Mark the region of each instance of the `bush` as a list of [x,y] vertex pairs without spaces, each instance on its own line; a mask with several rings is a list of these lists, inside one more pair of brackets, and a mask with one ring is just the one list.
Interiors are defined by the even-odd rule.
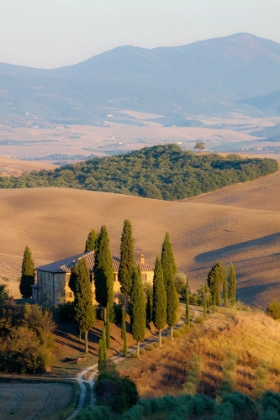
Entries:
[[148,344],[145,346],[145,350],[148,351],[152,351],[154,347],[152,344]]
[[159,348],[159,343],[157,342],[153,342],[152,344],[154,348]]
[[215,420],[234,420],[234,408],[230,402],[225,402],[216,407],[215,412],[215,414],[212,419]]
[[173,337],[176,338],[180,337],[181,336],[181,332],[178,330],[174,330],[173,333]]
[[196,323],[203,323],[204,319],[202,316],[197,316],[194,321]]
[[140,352],[139,350],[140,355],[142,355],[146,353],[146,350],[144,348],[140,348]]
[[275,392],[269,391],[268,391],[264,393],[262,399],[262,406],[264,411],[273,410],[277,412],[280,416],[280,394]]
[[269,304],[266,310],[267,314],[273,318],[274,319],[280,319],[280,300],[278,299],[273,299]]
[[75,317],[74,302],[69,302],[59,305],[59,318],[61,322],[75,322]]
[[260,420],[280,420],[280,416],[279,415],[276,411],[272,410],[267,410],[269,411],[264,411],[260,416]]
[[139,398],[137,389],[135,384],[132,380],[127,377],[122,377],[116,372],[104,372],[99,375],[95,384],[94,389],[96,395],[97,405],[107,406],[111,408],[111,410],[117,413],[121,413],[127,410],[135,404],[137,403]]
[[215,408],[216,405],[214,400],[207,396],[206,395],[196,394],[193,398],[192,400],[194,404],[193,413],[198,416],[201,416],[205,414],[209,414],[214,412]]
[[138,352],[134,351],[130,353],[130,357],[133,358],[137,358],[137,353]]
[[229,402],[233,407],[235,414],[240,413],[244,414],[247,413],[252,413],[256,412],[256,407],[255,403],[251,398],[244,394],[238,392],[234,392],[232,393],[224,396],[222,400],[222,403],[227,403]]

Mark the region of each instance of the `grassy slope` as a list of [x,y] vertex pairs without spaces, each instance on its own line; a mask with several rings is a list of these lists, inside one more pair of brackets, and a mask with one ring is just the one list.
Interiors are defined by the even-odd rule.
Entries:
[[279,390],[278,383],[280,371],[279,342],[280,324],[262,313],[220,309],[218,313],[210,315],[204,323],[196,326],[189,333],[181,335],[172,342],[168,339],[162,349],[156,349],[141,356],[141,360],[128,359],[117,367],[122,374],[128,374],[136,383],[141,397],[159,397],[168,394],[178,395],[186,382],[189,363],[194,353],[201,356],[201,374],[198,389],[199,393],[205,393],[211,396],[215,396],[222,377],[222,364],[228,350],[238,356],[235,374],[237,390],[254,397],[257,386],[257,368],[264,358],[270,365],[264,384],[266,389]]
[[[238,295],[247,302],[264,306],[273,297],[280,297],[279,271],[280,227],[280,198],[279,189],[280,173],[262,179],[239,185],[189,200],[178,202],[169,202],[115,194],[52,188],[44,189],[0,190],[0,229],[1,233],[0,252],[0,276],[6,276],[14,280],[19,276],[24,248],[26,244],[31,248],[37,266],[83,251],[87,235],[91,228],[99,229],[102,224],[106,224],[110,235],[112,252],[118,252],[123,223],[127,217],[131,220],[136,241],[135,246],[137,256],[144,251],[147,262],[153,263],[160,250],[166,230],[170,233],[179,270],[187,273],[193,289],[205,279],[210,268],[218,258],[226,264],[233,260],[238,276]],[[18,284],[11,280],[8,285],[14,295],[18,294]],[[260,187],[262,193],[256,194]]]

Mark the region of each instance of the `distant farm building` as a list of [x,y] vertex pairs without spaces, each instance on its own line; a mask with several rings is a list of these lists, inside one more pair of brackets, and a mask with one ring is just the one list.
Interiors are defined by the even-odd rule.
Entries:
[[[95,304],[95,291],[93,275],[94,261],[94,250],[86,253],[80,254],[42,266],[35,268],[36,283],[32,287],[32,294],[33,300],[41,304],[47,304],[53,306],[67,302],[72,302],[74,299],[74,295],[69,286],[69,281],[71,273],[71,270],[82,257],[86,258],[90,273],[94,302]],[[141,255],[140,260],[136,263],[140,267],[143,283],[153,283],[154,267],[145,263],[144,255]],[[114,292],[115,300],[117,300],[120,293],[120,284],[118,280],[118,274],[120,259],[119,255],[113,254],[112,256],[114,276]]]

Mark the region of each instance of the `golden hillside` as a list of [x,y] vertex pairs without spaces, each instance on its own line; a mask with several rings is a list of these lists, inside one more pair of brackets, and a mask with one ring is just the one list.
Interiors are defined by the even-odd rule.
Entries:
[[195,198],[178,202],[170,202],[115,194],[68,189],[48,188],[9,190],[0,190],[0,229],[1,233],[0,254],[0,276],[10,277],[9,288],[15,297],[18,292],[18,284],[15,280],[20,274],[23,251],[26,244],[31,248],[37,266],[83,251],[87,233],[93,228],[99,231],[101,224],[106,224],[110,235],[112,252],[119,252],[119,245],[124,219],[129,218],[132,223],[136,241],[135,248],[138,255],[143,252],[147,262],[153,263],[160,251],[166,230],[170,232],[177,263],[180,271],[187,273],[193,290],[204,281],[210,268],[218,259],[226,264],[234,263],[238,277],[238,295],[246,302],[263,306],[273,297],[280,297],[280,173],[262,179],[234,186]]

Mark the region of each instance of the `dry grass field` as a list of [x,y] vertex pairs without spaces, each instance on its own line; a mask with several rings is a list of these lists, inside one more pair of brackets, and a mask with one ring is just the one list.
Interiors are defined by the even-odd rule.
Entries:
[[[268,389],[279,392],[280,359],[279,354],[280,347],[279,343],[280,323],[259,312],[248,312],[226,309],[219,309],[218,313],[212,314],[201,324],[197,324],[188,333],[184,333],[173,341],[167,340],[162,347],[143,354],[139,360],[128,359],[118,365],[118,370],[123,374],[127,374],[136,382],[141,398],[161,397],[166,394],[177,395],[183,390],[183,386],[187,382],[189,365],[194,354],[201,357],[198,392],[214,397],[221,384],[223,364],[229,351],[235,355],[237,360],[233,375],[235,382],[234,388],[238,391],[246,394],[254,398],[261,385]],[[258,371],[263,364],[264,359],[266,368],[263,372],[263,384],[258,383],[259,377]]]
[[138,256],[143,252],[147,262],[153,264],[160,251],[166,230],[170,232],[178,268],[189,276],[192,291],[205,280],[210,267],[219,259],[225,264],[234,263],[238,278],[238,296],[247,303],[264,307],[271,298],[280,296],[280,173],[262,179],[230,187],[195,198],[179,202],[169,202],[144,198],[105,193],[68,189],[48,188],[9,190],[0,190],[0,229],[1,233],[0,252],[0,280],[6,281],[11,294],[15,297],[19,296],[17,279],[20,275],[22,256],[26,244],[32,249],[36,267],[83,251],[87,234],[93,228],[99,231],[101,224],[106,224],[111,240],[111,251],[118,253],[124,218],[132,221],[135,240],[135,249]]
[[70,404],[73,398],[72,385],[56,383],[43,383],[37,382],[27,383],[14,381],[5,383],[3,382],[0,383],[0,393],[1,419],[13,418],[15,420],[32,420],[34,419],[47,420],[54,416],[60,411]]
[[4,156],[0,156],[0,176],[18,176],[25,172],[37,171],[43,169],[51,170],[57,167],[51,163],[44,161],[27,161],[15,159]]

